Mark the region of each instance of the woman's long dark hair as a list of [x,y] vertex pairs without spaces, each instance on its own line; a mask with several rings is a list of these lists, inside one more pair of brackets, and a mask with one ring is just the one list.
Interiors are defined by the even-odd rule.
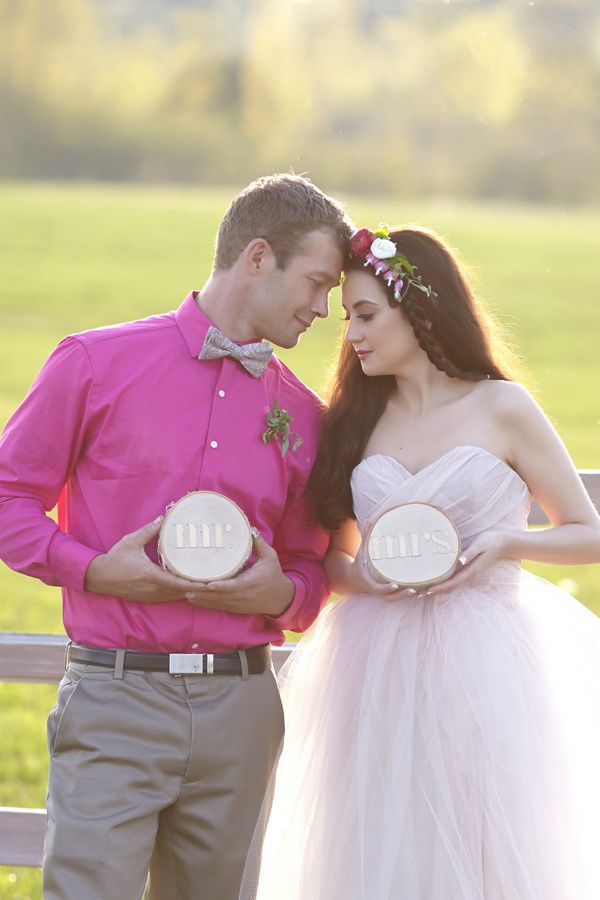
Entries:
[[[519,369],[516,359],[500,337],[500,328],[475,297],[453,253],[438,236],[424,229],[412,227],[391,231],[390,238],[421,275],[423,284],[431,286],[438,296],[431,298],[414,286],[410,285],[400,305],[394,298],[393,291],[361,258],[348,260],[344,271],[360,270],[370,274],[387,290],[389,304],[408,319],[420,345],[434,366],[451,377],[471,381],[490,379],[512,380]],[[334,378],[317,457],[308,484],[308,493],[319,520],[332,531],[346,519],[354,516],[350,484],[351,473],[361,459],[370,436],[397,384],[393,375],[365,376],[353,347],[344,341]]]

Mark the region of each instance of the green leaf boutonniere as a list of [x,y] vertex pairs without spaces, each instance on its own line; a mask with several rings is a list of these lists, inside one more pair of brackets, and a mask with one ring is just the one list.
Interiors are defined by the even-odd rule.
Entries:
[[290,438],[294,436],[294,441],[292,447],[292,452],[295,452],[304,441],[296,432],[292,432],[290,428],[290,422],[294,419],[286,410],[279,407],[277,397],[272,408],[266,415],[267,428],[262,435],[262,440],[265,445],[273,438],[277,440],[281,437],[281,452],[284,457],[289,448]]

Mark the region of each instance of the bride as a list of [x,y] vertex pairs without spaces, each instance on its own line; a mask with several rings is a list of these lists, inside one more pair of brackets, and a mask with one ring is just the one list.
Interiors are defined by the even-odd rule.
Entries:
[[[332,588],[343,597],[328,606],[298,646],[281,676],[287,733],[276,776],[266,834],[257,832],[241,897],[262,900],[484,900],[597,900],[600,894],[597,854],[600,754],[599,704],[600,622],[567,593],[521,569],[520,559],[569,565],[600,562],[600,522],[559,436],[527,391],[511,379],[510,360],[448,247],[428,230],[408,229],[356,232],[342,290],[347,326],[319,454],[309,485],[319,517],[333,534],[326,565]],[[448,581],[420,591],[377,582],[368,570],[360,537],[382,511],[412,500],[440,506],[455,523],[462,541],[461,566]],[[544,508],[552,528],[525,530],[532,496]]]

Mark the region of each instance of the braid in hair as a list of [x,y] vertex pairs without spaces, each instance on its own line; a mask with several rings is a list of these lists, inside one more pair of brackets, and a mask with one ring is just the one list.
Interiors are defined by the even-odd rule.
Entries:
[[402,301],[402,308],[413,330],[419,344],[426,354],[431,363],[439,370],[444,372],[450,377],[470,381],[477,381],[490,377],[485,374],[464,371],[449,360],[438,343],[432,335],[426,311],[423,306],[421,301],[410,288]]

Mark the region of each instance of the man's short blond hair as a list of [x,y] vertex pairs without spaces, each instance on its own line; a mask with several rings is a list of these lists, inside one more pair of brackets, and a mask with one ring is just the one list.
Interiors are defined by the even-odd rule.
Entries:
[[290,174],[275,174],[257,179],[250,184],[235,198],[222,220],[217,234],[214,266],[218,269],[229,269],[252,240],[262,237],[269,243],[279,268],[285,268],[290,259],[302,250],[303,238],[311,232],[318,230],[329,231],[338,244],[345,258],[349,251],[349,243],[353,228],[341,205],[334,199],[326,195],[306,177]]

